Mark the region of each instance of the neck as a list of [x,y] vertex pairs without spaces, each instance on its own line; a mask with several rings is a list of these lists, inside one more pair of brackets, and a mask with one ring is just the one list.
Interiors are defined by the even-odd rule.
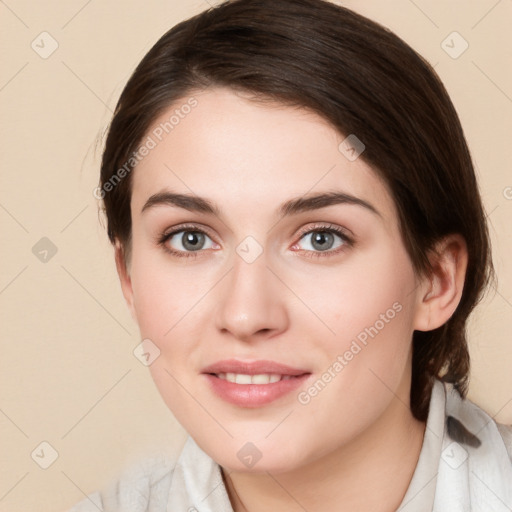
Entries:
[[349,444],[338,448],[324,457],[288,472],[275,475],[268,473],[245,473],[233,472],[229,474],[223,469],[223,477],[235,512],[261,512],[271,510],[321,512],[340,510],[392,512],[398,508],[408,488],[420,454],[426,424],[415,419],[410,410],[399,397],[395,397],[390,405],[379,419]]

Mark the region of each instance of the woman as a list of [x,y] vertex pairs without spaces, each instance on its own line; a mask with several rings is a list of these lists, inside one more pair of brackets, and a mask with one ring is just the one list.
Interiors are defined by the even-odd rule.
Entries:
[[177,460],[152,460],[131,471],[103,491],[93,494],[72,510],[191,511],[345,510],[422,511],[509,510],[512,505],[512,429],[499,424],[465,398],[470,367],[464,326],[492,274],[487,227],[470,156],[456,112],[444,88],[429,65],[393,33],[351,11],[320,0],[234,0],[184,21],[165,34],[142,60],[123,91],[108,132],[97,194],[103,201],[123,294],[143,337],[144,355],[161,396],[190,436]]

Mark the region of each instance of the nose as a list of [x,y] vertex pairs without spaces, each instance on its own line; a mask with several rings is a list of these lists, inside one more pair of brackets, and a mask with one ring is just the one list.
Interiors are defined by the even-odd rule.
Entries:
[[223,333],[229,333],[235,338],[246,342],[270,338],[287,329],[289,320],[286,304],[285,287],[268,267],[265,251],[256,261],[249,263],[235,253],[233,267],[219,288],[217,297],[216,326]]

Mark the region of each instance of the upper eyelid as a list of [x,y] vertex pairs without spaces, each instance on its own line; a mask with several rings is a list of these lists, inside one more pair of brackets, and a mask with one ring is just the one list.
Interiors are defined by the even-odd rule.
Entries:
[[355,238],[355,235],[349,229],[342,226],[336,225],[332,223],[315,223],[315,225],[307,227],[301,228],[298,233],[297,236],[303,237],[302,236],[311,232],[324,230],[327,231],[332,231],[339,235],[343,235],[349,238]]
[[162,234],[162,238],[167,236],[174,235],[182,231],[196,231],[203,232],[211,237],[211,230],[199,224],[189,224],[185,223],[187,224],[180,225],[164,230]]

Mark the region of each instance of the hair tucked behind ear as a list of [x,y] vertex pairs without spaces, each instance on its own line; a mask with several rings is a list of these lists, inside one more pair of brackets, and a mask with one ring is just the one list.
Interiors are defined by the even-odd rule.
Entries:
[[267,99],[310,109],[326,119],[342,134],[355,134],[367,147],[361,156],[386,182],[397,206],[404,243],[418,273],[429,271],[427,252],[445,235],[458,232],[467,242],[469,260],[465,285],[460,303],[452,318],[443,326],[432,332],[414,332],[411,407],[416,418],[426,420],[433,380],[444,375],[464,395],[467,387],[469,364],[465,327],[468,316],[477,303],[492,271],[487,227],[473,167],[459,119],[444,87],[430,65],[398,37],[385,28],[345,8],[320,0],[236,0],[223,3],[175,26],[160,39],[139,64],[121,94],[108,134],[101,167],[101,185],[110,241],[119,240],[125,249],[129,250],[131,227],[130,207],[131,173],[107,190],[106,186],[123,166],[134,167],[130,159],[152,123],[164,109],[199,89],[218,85],[251,92],[260,99]]

